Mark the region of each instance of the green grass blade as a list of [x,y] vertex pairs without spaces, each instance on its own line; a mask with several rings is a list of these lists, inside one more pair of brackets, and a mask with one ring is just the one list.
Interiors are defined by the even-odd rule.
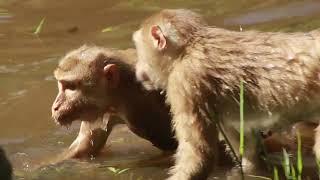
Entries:
[[294,166],[291,164],[291,178],[292,180],[296,180],[296,174]]
[[291,172],[290,171],[290,161],[289,156],[285,149],[283,149],[283,167],[285,175],[287,179],[290,179]]
[[45,21],[45,17],[43,18],[42,19],[38,25],[35,29],[36,30],[32,33],[36,35],[40,34],[41,30],[42,32],[43,25]]
[[244,93],[243,80],[241,80],[240,85],[240,143],[239,150],[240,158],[242,158],[244,153]]
[[124,169],[123,169],[117,172],[117,174],[121,174],[129,170],[131,168],[126,168]]
[[109,27],[105,28],[101,31],[102,33],[109,32],[113,31],[114,28],[112,27]]
[[298,175],[298,179],[301,180],[301,178],[303,167],[302,153],[301,146],[301,136],[299,130],[297,133],[297,145],[298,143],[297,152],[297,167]]
[[113,167],[108,167],[107,169],[112,172],[116,174],[117,172],[118,174],[118,169],[117,169]]
[[279,180],[278,170],[277,167],[274,167],[273,172],[274,176],[273,180]]

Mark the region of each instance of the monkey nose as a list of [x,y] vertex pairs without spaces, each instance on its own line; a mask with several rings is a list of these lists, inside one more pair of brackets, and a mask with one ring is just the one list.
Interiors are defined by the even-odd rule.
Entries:
[[57,111],[58,110],[58,106],[57,106],[53,108],[53,111]]
[[52,109],[53,112],[58,111],[60,106],[59,104],[53,104]]
[[143,80],[146,81],[150,81],[149,76],[144,72],[143,71],[142,76]]
[[146,81],[150,81],[149,76],[144,72],[139,72],[137,76],[137,78],[138,80],[143,82]]

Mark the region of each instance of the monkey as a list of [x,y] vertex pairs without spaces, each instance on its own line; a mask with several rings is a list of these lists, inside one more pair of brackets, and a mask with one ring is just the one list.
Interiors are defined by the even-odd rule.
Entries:
[[[153,15],[142,22],[140,28],[134,32],[132,38],[137,49],[138,59],[136,66],[136,77],[150,90],[154,89],[166,91],[166,99],[173,117],[172,121],[178,142],[178,146],[175,156],[175,164],[171,170],[169,180],[206,179],[220,156],[217,147],[219,132],[223,132],[235,150],[239,150],[239,100],[240,88],[243,83],[245,103],[244,107],[245,129],[245,151],[241,162],[245,173],[252,171],[257,167],[257,154],[251,130],[258,128],[269,128],[277,124],[286,125],[287,121],[293,122],[295,118],[302,114],[312,115],[320,110],[320,29],[307,32],[286,33],[282,32],[234,31],[208,25],[201,15],[190,10],[180,9],[165,9]],[[320,126],[315,129],[315,144],[313,148],[316,158],[320,159]]]
[[12,178],[12,168],[11,164],[7,158],[5,153],[3,149],[0,146],[0,179],[3,180],[11,180]]
[[[127,124],[130,130],[137,135],[149,141],[158,148],[164,151],[174,151],[177,147],[177,141],[171,127],[171,116],[169,112],[169,108],[164,101],[164,94],[160,94],[159,91],[148,92],[143,88],[142,84],[136,81],[135,72],[136,54],[134,49],[122,50],[112,49],[86,45],[68,53],[61,60],[54,74],[58,82],[59,92],[52,106],[52,115],[54,120],[60,125],[67,126],[77,119],[81,120],[81,124],[78,136],[69,147],[56,161],[73,158],[87,158],[96,156],[104,146],[114,126],[123,123]],[[228,166],[234,163],[230,155],[225,153],[218,165]],[[224,142],[220,140],[219,145],[219,151],[225,152],[226,146]],[[105,84],[101,84],[104,78],[107,78]],[[106,93],[97,91],[99,88]],[[116,68],[110,71],[109,67]]]
[[122,50],[105,48],[101,47],[85,45],[66,54],[60,61],[58,66],[54,72],[54,75],[58,83],[59,92],[52,106],[52,118],[59,124],[63,126],[67,126],[76,120],[81,120],[81,125],[78,137],[74,141],[69,148],[64,154],[66,159],[71,158],[84,158],[97,155],[104,146],[111,131],[114,125],[120,123],[120,119],[126,123],[131,131],[137,135],[149,141],[156,147],[165,151],[174,151],[178,145],[171,127],[171,116],[169,112],[169,107],[165,104],[163,95],[156,91],[146,91],[141,84],[135,79],[135,68],[136,54],[134,49]]

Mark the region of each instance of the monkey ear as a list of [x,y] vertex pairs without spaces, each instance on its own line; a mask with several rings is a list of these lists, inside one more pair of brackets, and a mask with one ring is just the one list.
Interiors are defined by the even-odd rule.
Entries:
[[116,88],[118,86],[120,78],[119,75],[120,77],[119,73],[119,70],[116,64],[109,64],[105,66],[103,70],[105,75],[108,82],[108,86],[114,88]]
[[167,44],[166,41],[166,39],[160,27],[156,25],[151,27],[151,35],[153,39],[152,38],[154,46],[154,47],[161,51],[165,49]]

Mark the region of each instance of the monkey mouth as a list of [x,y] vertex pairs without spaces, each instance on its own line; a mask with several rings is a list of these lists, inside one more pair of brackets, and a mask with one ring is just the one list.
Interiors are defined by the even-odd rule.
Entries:
[[67,127],[71,125],[73,121],[74,120],[67,119],[63,119],[65,120],[55,120],[56,124],[60,125],[58,126],[63,126]]
[[66,115],[54,115],[52,116],[56,124],[60,126],[69,126],[73,123],[72,122],[78,119],[77,117],[74,117]]

